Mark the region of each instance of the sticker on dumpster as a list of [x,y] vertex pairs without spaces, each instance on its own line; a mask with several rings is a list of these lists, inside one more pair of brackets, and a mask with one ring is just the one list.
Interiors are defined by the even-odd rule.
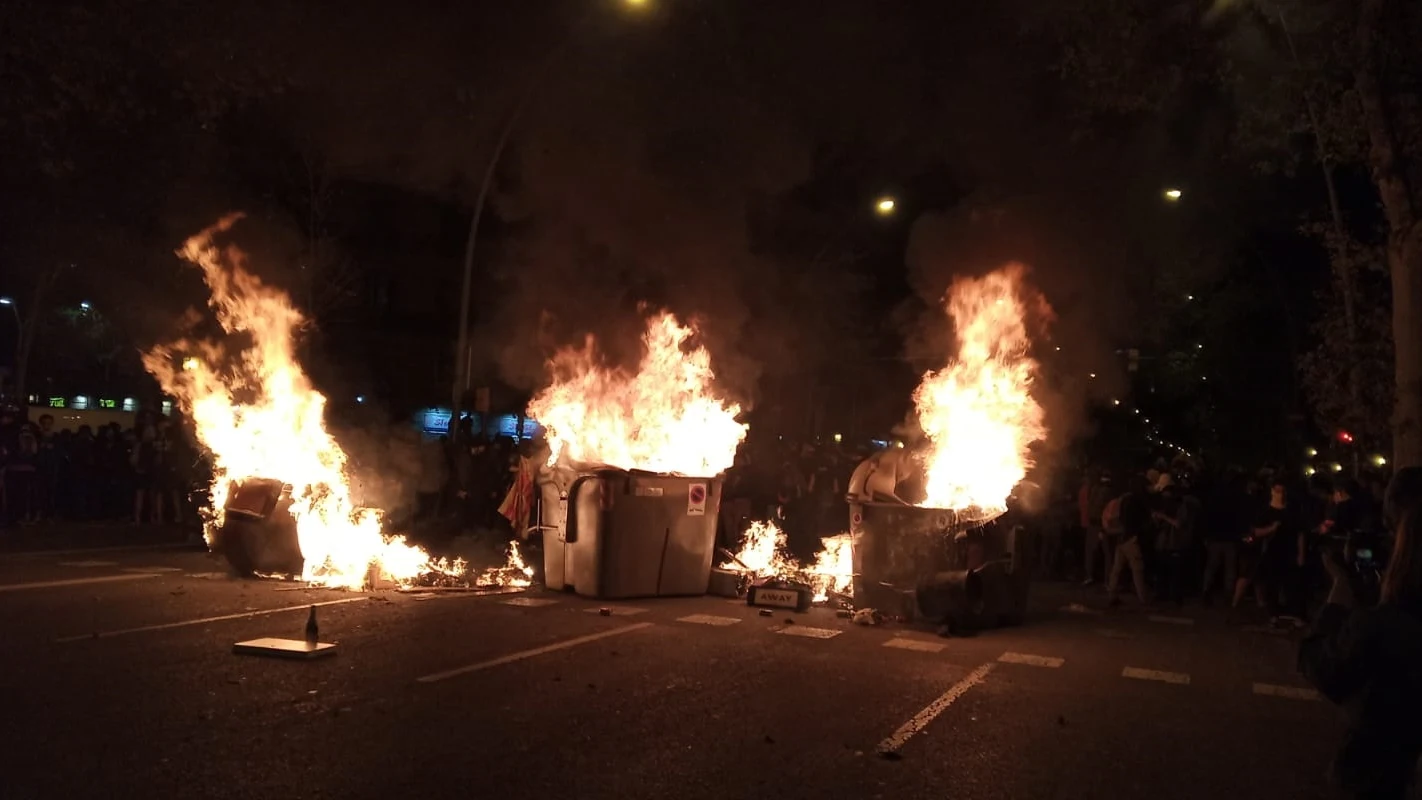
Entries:
[[663,497],[663,488],[659,486],[636,486],[635,493],[636,496],[659,497]]
[[694,483],[689,485],[688,492],[688,502],[687,515],[692,516],[704,516],[706,512],[707,489],[706,484],[700,483]]

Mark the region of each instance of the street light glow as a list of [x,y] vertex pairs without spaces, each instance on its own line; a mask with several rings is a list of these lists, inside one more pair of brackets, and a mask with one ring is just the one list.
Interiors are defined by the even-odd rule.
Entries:
[[896,201],[891,197],[882,197],[876,203],[875,208],[877,213],[883,216],[891,215],[896,209]]
[[1178,201],[1182,198],[1183,194],[1182,190],[1175,188],[1168,188],[1163,193],[1166,200],[1172,202]]
[[0,297],[0,305],[4,305],[8,306],[13,304],[13,300],[8,297]]
[[87,311],[91,310],[91,305],[88,301],[84,301],[79,304],[82,311]]

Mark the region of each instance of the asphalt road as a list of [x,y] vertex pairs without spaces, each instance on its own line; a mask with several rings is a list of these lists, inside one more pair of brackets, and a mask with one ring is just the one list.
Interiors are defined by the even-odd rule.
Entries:
[[[140,797],[287,798],[305,797],[910,798],[1328,798],[1323,772],[1341,728],[1336,710],[1300,688],[1290,639],[1234,625],[1205,610],[1100,612],[1100,594],[1056,583],[1034,586],[1035,613],[1026,627],[951,640],[899,626],[860,627],[824,611],[763,617],[742,603],[712,597],[607,603],[539,591],[505,595],[349,593],[230,579],[210,556],[193,551],[150,549],[0,556],[0,662],[5,701],[0,716],[0,774],[6,798]],[[303,663],[232,654],[234,642],[266,636],[301,637],[310,603],[332,603],[317,610],[323,639],[340,644],[333,658]]]

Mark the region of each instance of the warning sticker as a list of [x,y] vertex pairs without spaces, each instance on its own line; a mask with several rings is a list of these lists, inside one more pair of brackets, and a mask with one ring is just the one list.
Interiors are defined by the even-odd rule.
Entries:
[[702,483],[694,483],[689,485],[688,492],[688,502],[687,515],[692,516],[704,516],[706,512],[707,488],[706,484]]

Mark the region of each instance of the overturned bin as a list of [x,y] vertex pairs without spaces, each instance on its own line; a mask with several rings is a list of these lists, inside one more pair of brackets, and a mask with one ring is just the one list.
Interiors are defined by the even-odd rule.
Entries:
[[1027,538],[1015,512],[1005,514],[974,508],[958,510],[915,506],[900,498],[915,495],[911,485],[914,470],[902,453],[886,452],[863,463],[851,479],[848,496],[854,565],[854,604],[910,618],[945,622],[965,628],[979,629],[1020,623],[1025,615],[1030,578]]
[[721,484],[720,478],[689,477],[607,468],[571,469],[556,467],[542,470],[539,477],[539,528],[542,532],[544,584],[551,590],[571,590],[584,597],[607,599],[706,595],[711,575]]
[[290,512],[291,502],[290,487],[279,480],[255,478],[231,483],[223,510],[223,523],[213,533],[212,550],[222,555],[237,574],[244,577],[259,575],[302,575],[304,564],[295,519]]

